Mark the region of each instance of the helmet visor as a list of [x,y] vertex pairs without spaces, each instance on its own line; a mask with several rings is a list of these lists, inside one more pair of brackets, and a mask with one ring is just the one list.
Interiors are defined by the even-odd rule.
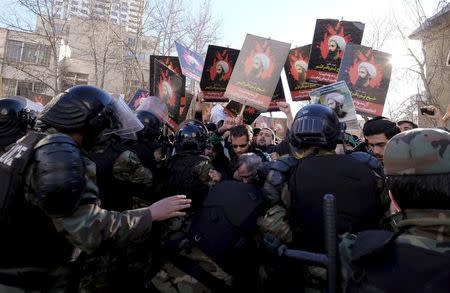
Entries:
[[125,139],[137,139],[136,132],[144,128],[143,124],[137,119],[135,115],[125,102],[122,97],[118,96],[113,96],[114,103],[112,107],[112,112],[114,116],[116,126],[112,129],[108,129],[103,133],[106,135],[115,134]]
[[168,108],[166,104],[158,97],[152,96],[150,96],[144,99],[143,99],[141,103],[136,110],[137,111],[146,111],[151,113],[156,116],[159,120],[165,123],[167,123],[168,119]]

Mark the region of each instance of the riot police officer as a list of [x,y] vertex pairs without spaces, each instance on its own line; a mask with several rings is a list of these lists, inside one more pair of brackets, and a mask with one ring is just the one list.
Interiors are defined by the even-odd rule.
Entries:
[[0,251],[0,283],[11,286],[48,292],[59,291],[68,291],[76,285],[73,276],[71,261],[82,251],[92,253],[105,245],[120,247],[140,240],[151,231],[152,222],[185,214],[179,211],[189,206],[189,201],[183,196],[175,196],[160,201],[147,208],[118,212],[112,212],[101,208],[97,199],[98,189],[95,183],[95,166],[83,152],[91,148],[99,135],[106,129],[114,129],[115,133],[122,134],[136,131],[134,120],[123,111],[123,105],[115,101],[104,91],[92,86],[76,86],[55,97],[44,109],[39,118],[46,133],[30,132],[0,157],[0,183],[1,214],[0,221],[2,236]]
[[208,174],[212,167],[208,157],[202,155],[208,139],[206,127],[200,121],[194,120],[186,120],[180,126],[175,135],[175,140],[174,144],[175,154],[170,158],[169,165],[169,174],[170,194],[178,194],[181,192],[193,200],[193,207],[199,205],[208,192],[213,183]]
[[337,116],[330,108],[319,104],[311,104],[300,109],[293,122],[290,141],[296,156],[281,159],[273,164],[266,180],[265,187],[267,193],[273,202],[280,202],[281,190],[285,183],[287,187],[285,196],[289,197],[291,218],[290,225],[293,231],[292,240],[297,248],[320,252],[324,251],[322,200],[324,194],[330,193],[336,196],[338,219],[338,234],[348,232],[377,227],[383,213],[380,195],[379,179],[374,173],[370,165],[376,165],[375,169],[381,168],[374,158],[367,154],[356,153],[349,155],[337,155],[334,151],[343,126],[339,122]]
[[29,129],[33,128],[36,118],[36,112],[31,107],[27,107],[27,99],[20,97],[13,96],[0,99],[0,154],[6,151],[8,146],[26,134]]

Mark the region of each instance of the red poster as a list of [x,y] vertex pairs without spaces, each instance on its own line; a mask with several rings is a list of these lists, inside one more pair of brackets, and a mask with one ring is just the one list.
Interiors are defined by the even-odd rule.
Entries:
[[364,28],[364,24],[360,22],[341,21],[333,19],[317,19],[316,24],[309,62],[306,78],[307,82],[324,85],[336,82],[340,66],[347,44],[351,43],[360,44],[362,39]]
[[390,54],[374,50],[372,48],[358,45],[348,45],[341,65],[341,69],[338,76],[338,80],[342,80],[346,82],[351,92],[357,114],[367,115],[373,117],[382,115],[383,110],[386,97],[389,86],[392,67],[390,62],[391,56]]
[[321,86],[316,84],[306,82],[306,74],[308,66],[310,55],[311,45],[307,45],[290,50],[288,57],[284,66],[291,95],[293,101],[309,100],[309,93],[314,89]]
[[242,104],[254,107],[261,111],[265,111],[268,109],[277,85],[281,71],[289,51],[290,44],[248,34],[247,35],[240,53],[234,70],[225,92],[225,97]]
[[228,99],[223,96],[231,76],[239,54],[239,50],[219,46],[209,45],[205,60],[202,76],[200,83],[200,87],[202,91],[199,95],[199,98],[207,102],[228,102]]

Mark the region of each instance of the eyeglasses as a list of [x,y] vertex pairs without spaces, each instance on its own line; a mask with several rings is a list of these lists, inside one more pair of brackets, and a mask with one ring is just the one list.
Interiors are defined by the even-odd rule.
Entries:
[[244,148],[248,146],[248,142],[247,144],[233,145],[231,146],[235,149],[238,148]]

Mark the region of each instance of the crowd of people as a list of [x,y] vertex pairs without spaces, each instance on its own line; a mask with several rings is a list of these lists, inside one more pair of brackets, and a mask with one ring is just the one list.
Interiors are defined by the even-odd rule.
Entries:
[[289,103],[281,102],[277,104],[288,119],[288,130],[285,139],[278,141],[274,130],[268,127],[257,129],[243,123],[243,117],[227,117],[219,104],[208,117],[197,116],[181,123],[172,133],[155,107],[139,107],[134,113],[123,101],[94,86],[75,86],[56,96],[38,113],[30,109],[24,97],[0,98],[0,206],[0,292],[321,292],[327,288],[327,271],[320,266],[279,256],[266,240],[275,239],[290,248],[320,254],[327,253],[324,229],[323,196],[330,193],[335,197],[340,271],[337,287],[343,292],[450,292],[450,134],[444,126],[450,117],[450,108],[443,117],[436,106],[427,106],[439,128],[418,128],[415,123],[405,120],[394,122],[384,117],[375,117],[365,122],[360,136],[347,131],[334,110],[322,104],[308,104],[292,115]]

